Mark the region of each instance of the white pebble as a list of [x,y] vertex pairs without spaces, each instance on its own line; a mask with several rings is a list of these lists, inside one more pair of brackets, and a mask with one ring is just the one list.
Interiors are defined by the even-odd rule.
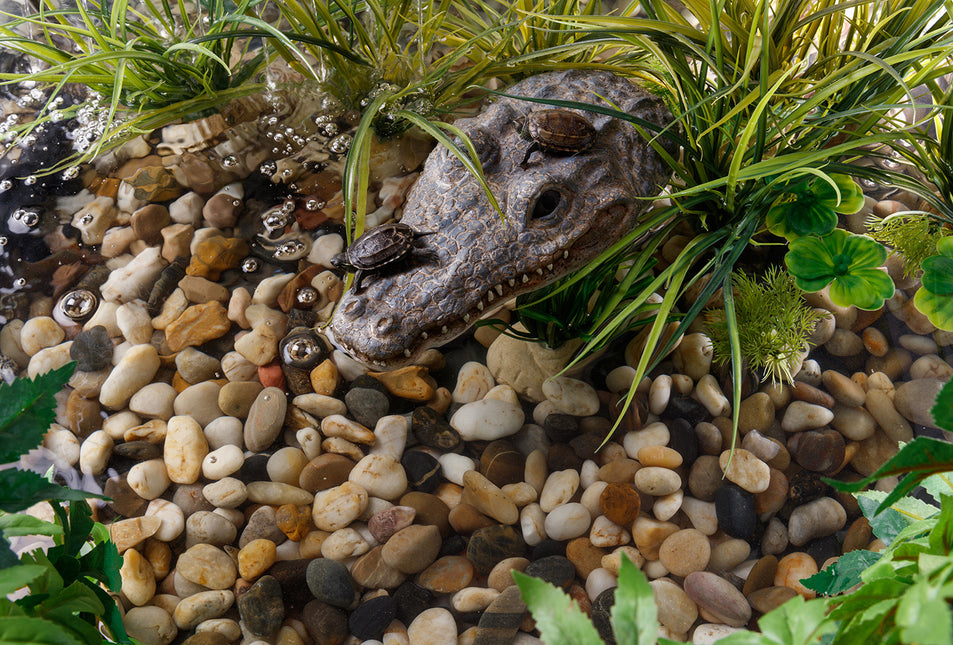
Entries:
[[627,455],[633,459],[637,459],[638,452],[641,448],[649,446],[666,446],[670,439],[670,432],[663,422],[654,422],[637,431],[629,431],[623,438],[623,446]]
[[546,537],[545,524],[546,516],[537,503],[531,503],[524,507],[520,512],[520,526],[523,538],[526,544],[533,547],[543,541]]
[[452,401],[456,403],[471,403],[483,399],[489,391],[496,383],[488,367],[481,362],[471,361],[464,364],[459,370],[455,387],[452,393]]
[[706,374],[697,381],[695,392],[699,402],[715,417],[722,416],[727,416],[732,412],[728,399],[722,391],[717,379],[712,374]]
[[105,471],[115,443],[112,438],[102,430],[97,430],[89,435],[83,442],[80,448],[79,457],[80,471],[86,475],[99,475]]
[[563,376],[557,376],[546,380],[542,385],[542,391],[547,400],[551,401],[559,412],[575,416],[588,416],[596,414],[600,407],[599,398],[594,388],[589,384],[579,380]]
[[545,530],[548,537],[558,541],[571,539],[582,536],[589,530],[592,518],[587,508],[580,503],[568,503],[559,507],[547,515],[544,525]]
[[174,387],[166,383],[159,382],[148,384],[132,395],[128,403],[130,411],[148,418],[159,418],[167,421],[174,415],[173,402],[178,394]]
[[472,459],[460,454],[452,453],[444,453],[437,457],[441,467],[441,473],[445,479],[462,487],[465,472],[476,469],[476,462]]
[[550,513],[558,507],[570,501],[579,487],[580,479],[578,471],[571,469],[553,472],[548,477],[539,497],[539,504],[543,512]]
[[663,374],[655,378],[652,383],[649,393],[649,408],[650,412],[657,415],[661,415],[667,407],[670,399],[672,388],[672,380],[671,376]]
[[248,493],[246,485],[241,481],[235,478],[230,477],[226,477],[203,487],[202,492],[207,501],[214,506],[219,508],[230,509],[238,507],[246,501],[248,497]]
[[172,502],[162,499],[155,499],[150,502],[145,511],[144,515],[148,517],[157,517],[160,521],[160,525],[153,537],[163,542],[169,542],[177,538],[184,531],[185,525],[185,519],[184,514],[181,508]]
[[585,587],[587,595],[590,600],[594,600],[604,591],[618,586],[617,578],[609,570],[600,567],[592,570],[586,580]]
[[450,424],[460,435],[464,441],[475,441],[480,440],[491,441],[516,434],[522,426],[524,421],[524,414],[521,407],[508,402],[495,399],[484,399],[462,405],[451,418]]
[[152,500],[162,495],[171,483],[167,473],[164,461],[160,459],[154,459],[137,463],[131,467],[127,475],[127,482],[135,493],[146,500]]

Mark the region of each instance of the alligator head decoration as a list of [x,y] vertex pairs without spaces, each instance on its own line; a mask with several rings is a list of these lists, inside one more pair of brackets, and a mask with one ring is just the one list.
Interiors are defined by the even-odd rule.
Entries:
[[[578,111],[594,129],[584,149],[555,151],[523,137],[521,128],[531,112],[552,106],[506,97],[491,103],[481,115],[455,122],[472,139],[488,182],[505,215],[503,219],[491,205],[483,189],[456,157],[441,145],[431,153],[420,176],[407,197],[401,222],[423,233],[404,265],[365,278],[360,292],[348,291],[342,298],[326,331],[334,344],[363,363],[379,368],[390,368],[411,362],[424,350],[449,341],[512,298],[545,285],[583,266],[633,228],[639,217],[671,176],[664,162],[630,122],[588,111]],[[545,99],[566,100],[612,107],[663,126],[673,119],[661,100],[625,79],[603,71],[572,70],[536,75],[510,87],[507,94]],[[674,155],[674,146],[664,143]],[[579,119],[562,119],[569,124]]]

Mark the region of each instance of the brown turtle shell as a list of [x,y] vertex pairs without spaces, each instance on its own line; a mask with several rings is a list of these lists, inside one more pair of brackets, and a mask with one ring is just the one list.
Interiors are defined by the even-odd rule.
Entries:
[[352,243],[346,251],[346,259],[355,269],[373,271],[385,266],[402,258],[411,250],[416,233],[410,226],[397,222],[393,222],[378,226],[363,234]]

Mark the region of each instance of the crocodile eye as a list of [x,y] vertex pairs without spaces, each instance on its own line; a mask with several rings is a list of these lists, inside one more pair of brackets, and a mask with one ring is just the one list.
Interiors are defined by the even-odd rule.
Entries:
[[563,202],[563,197],[562,193],[554,188],[548,188],[539,194],[533,204],[530,211],[530,220],[534,220],[544,218],[553,214]]

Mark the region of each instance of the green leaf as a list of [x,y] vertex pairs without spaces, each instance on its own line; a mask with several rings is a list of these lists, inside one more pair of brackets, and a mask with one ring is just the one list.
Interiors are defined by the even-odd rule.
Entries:
[[953,639],[953,618],[950,607],[944,599],[939,596],[939,589],[925,580],[919,580],[907,590],[899,600],[895,619],[903,641],[920,645],[949,645]]
[[611,620],[614,634],[618,645],[654,645],[657,639],[658,629],[657,608],[652,589],[643,573],[624,555],[620,567],[618,581],[619,585],[614,594],[614,604],[611,610]]
[[878,512],[880,505],[888,495],[886,492],[871,490],[856,494],[861,509],[870,522],[872,530],[877,537],[889,545],[902,530],[915,522],[929,518],[937,514],[939,510],[934,506],[913,497],[907,496],[901,498],[892,503],[890,507]]
[[852,214],[857,212],[865,205],[865,197],[859,185],[849,176],[838,173],[830,173],[828,176],[838,188],[836,192],[833,186],[822,178],[814,178],[811,182],[812,190],[820,202],[838,213],[845,214]]
[[38,502],[48,500],[65,500],[76,501],[91,498],[105,499],[103,496],[79,490],[75,490],[50,482],[42,476],[32,472],[13,469],[0,470],[0,509],[10,512],[18,512],[26,509]]
[[13,537],[29,535],[43,535],[48,536],[61,535],[63,531],[62,527],[54,523],[45,521],[26,514],[19,514],[9,513],[0,515],[0,532],[7,537]]
[[839,557],[836,562],[819,572],[801,581],[804,586],[815,591],[819,594],[831,596],[845,592],[861,582],[861,573],[880,559],[882,554],[864,550],[854,550]]
[[949,431],[953,431],[953,379],[945,384],[938,394],[935,403],[931,409],[931,413],[938,426]]
[[801,596],[797,596],[761,617],[758,622],[761,632],[772,642],[781,645],[804,645],[815,642],[827,622],[827,603],[821,599],[806,601]]
[[918,311],[925,315],[931,323],[937,327],[946,331],[953,331],[953,296],[936,294],[921,286],[914,295],[914,305]]
[[[940,503],[941,496],[946,495],[953,495],[953,473],[939,473],[941,474],[932,475],[921,481],[920,485],[928,492],[933,499]],[[934,408],[934,414],[936,414],[936,408]]]
[[15,461],[19,456],[40,445],[43,437],[55,419],[56,402],[54,396],[67,383],[75,368],[75,361],[39,376],[32,380],[18,379],[11,384],[0,383],[0,464]]
[[925,289],[938,295],[953,295],[953,257],[948,257],[944,255],[935,255],[925,259],[921,266],[923,270],[922,284]]
[[512,574],[521,593],[522,599],[530,610],[540,632],[541,639],[548,645],[601,645],[602,641],[589,619],[567,595],[553,585],[537,578],[513,570]]
[[0,570],[19,565],[19,559],[13,551],[11,550],[9,542],[4,538],[0,540]]
[[0,617],[0,644],[5,645],[83,645],[80,641],[64,631],[61,625],[41,618],[17,616],[19,617]]
[[949,553],[953,544],[953,496],[947,495],[941,495],[941,509],[935,526],[929,535],[929,543],[932,550],[936,553],[945,554]]
[[896,475],[906,475],[881,503],[878,510],[888,507],[914,488],[923,480],[931,475],[953,471],[953,444],[926,437],[918,437],[905,445],[891,458],[872,475],[857,482],[846,483],[824,478],[824,481],[843,492],[859,492],[878,479]]
[[98,616],[102,614],[104,609],[103,605],[91,587],[80,581],[76,581],[58,592],[50,596],[45,605],[60,611],[71,613],[90,613]]
[[46,572],[46,568],[41,565],[33,565],[25,564],[15,566],[0,570],[0,597],[5,596],[31,583]]

